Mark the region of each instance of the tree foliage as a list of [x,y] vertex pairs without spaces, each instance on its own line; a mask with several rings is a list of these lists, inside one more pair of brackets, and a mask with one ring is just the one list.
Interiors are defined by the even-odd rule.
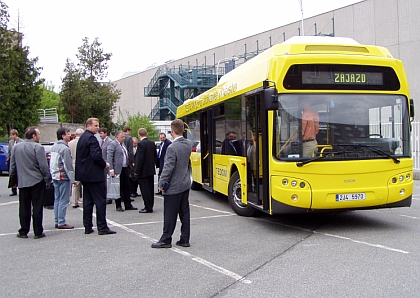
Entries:
[[107,76],[108,62],[112,54],[104,52],[97,37],[90,45],[89,40],[86,36],[81,47],[79,47],[76,56],[78,60],[76,65],[69,59],[67,59],[64,70],[65,76],[62,80],[61,96],[64,114],[68,122],[73,122],[84,123],[89,117],[95,117],[99,119],[100,125],[106,127],[111,130],[113,128],[112,119],[114,113],[116,109],[115,106],[121,94],[120,90],[116,89],[115,84],[100,82]]
[[[147,130],[148,134],[148,138],[152,140],[159,140],[159,132],[155,127],[152,121],[151,122],[148,116],[138,113],[134,115],[128,115],[128,118],[126,124],[127,125],[131,128],[131,136],[136,137],[138,137],[138,129],[140,128],[144,128]],[[119,127],[120,130],[123,127]]]
[[36,66],[39,58],[29,58],[29,48],[22,45],[23,34],[15,31],[9,31],[7,28],[8,17],[7,6],[4,2],[0,1],[0,96],[1,100],[0,117],[0,134],[7,134],[11,128],[16,128],[22,134],[25,128],[39,123],[39,116],[37,110],[40,106],[42,91],[41,86],[44,80],[39,77],[42,68]]

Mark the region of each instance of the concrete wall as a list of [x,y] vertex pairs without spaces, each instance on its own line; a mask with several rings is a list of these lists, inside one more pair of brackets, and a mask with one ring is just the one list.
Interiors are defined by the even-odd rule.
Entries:
[[76,129],[80,128],[85,129],[85,124],[66,123],[62,123],[52,124],[41,123],[36,127],[40,130],[41,136],[40,144],[41,143],[56,142],[57,140],[56,132],[60,127],[64,127],[69,128],[71,133],[75,133]]
[[[366,0],[361,2],[315,16],[304,20],[305,35],[315,35],[315,33],[329,34],[333,32],[333,23],[335,36],[350,37],[361,43],[378,45],[386,47],[390,50],[393,56],[403,61],[410,85],[411,97],[415,99],[416,106],[420,106],[420,75],[418,69],[418,59],[416,52],[420,47],[420,0]],[[216,65],[219,60],[259,50],[281,42],[291,37],[299,34],[300,23],[298,19],[296,22],[264,32],[211,49],[171,62],[167,66],[192,65]],[[157,98],[144,97],[144,89],[150,82],[158,68],[154,68],[135,75],[116,81],[117,88],[121,89],[122,93],[119,103],[119,107],[125,107],[122,116],[126,116],[126,110],[131,114],[141,113],[148,115],[157,102]],[[415,117],[420,120],[420,113]],[[242,64],[245,61],[237,61]]]

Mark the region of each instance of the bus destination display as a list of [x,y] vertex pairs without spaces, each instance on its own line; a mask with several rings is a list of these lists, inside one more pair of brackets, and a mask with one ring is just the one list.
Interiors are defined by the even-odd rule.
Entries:
[[390,67],[363,65],[339,64],[294,64],[288,69],[283,82],[284,89],[301,90],[393,90],[400,90],[400,82],[394,70]]
[[383,73],[367,72],[349,72],[337,71],[339,72],[331,71],[302,71],[302,84],[312,84],[333,85],[339,84],[341,85],[345,84],[350,85],[357,85],[378,86],[383,85]]

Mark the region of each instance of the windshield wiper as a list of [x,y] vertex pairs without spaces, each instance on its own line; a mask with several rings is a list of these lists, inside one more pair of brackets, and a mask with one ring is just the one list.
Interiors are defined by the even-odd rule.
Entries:
[[390,158],[395,162],[393,163],[399,164],[400,162],[400,160],[393,156],[383,151],[372,145],[360,144],[340,144],[340,146],[350,146],[356,148],[354,149],[361,148],[366,148],[370,150],[370,151],[380,155],[389,157]]
[[309,159],[301,162],[297,162],[296,164],[298,167],[302,167],[304,165],[318,160],[323,159],[328,156],[333,155],[340,155],[348,153],[352,153],[349,151],[337,151],[335,152],[329,152],[321,153],[324,155]]

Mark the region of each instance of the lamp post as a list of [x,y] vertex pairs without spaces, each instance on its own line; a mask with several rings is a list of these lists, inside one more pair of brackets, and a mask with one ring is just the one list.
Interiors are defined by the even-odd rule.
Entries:
[[[122,114],[122,110],[126,109],[127,111],[126,113],[128,117],[129,113],[129,110],[127,109],[134,109],[134,107],[132,106],[121,106],[123,107],[118,107],[119,112],[118,117],[118,122],[120,122],[121,118],[123,118],[124,118]],[[122,119],[123,120],[125,119]]]
[[225,63],[231,61],[237,61],[239,58],[235,56],[231,58],[224,58],[218,61],[216,68],[216,85],[218,82],[218,78],[219,80],[218,74],[219,64],[221,63]]
[[304,21],[303,14],[303,0],[298,0],[300,4],[301,14],[301,18],[302,36],[304,36],[304,28],[303,19]]

